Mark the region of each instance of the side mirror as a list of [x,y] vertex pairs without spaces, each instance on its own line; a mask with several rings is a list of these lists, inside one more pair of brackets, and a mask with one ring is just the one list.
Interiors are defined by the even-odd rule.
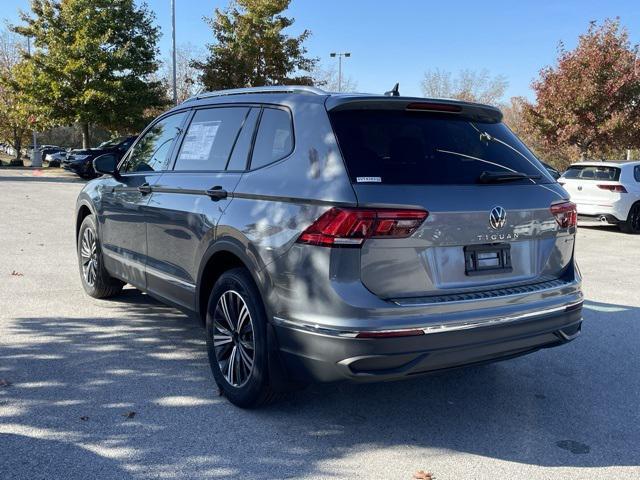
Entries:
[[93,160],[93,165],[95,172],[102,174],[110,175],[116,177],[118,176],[117,167],[118,161],[118,157],[113,154],[104,154],[99,156]]

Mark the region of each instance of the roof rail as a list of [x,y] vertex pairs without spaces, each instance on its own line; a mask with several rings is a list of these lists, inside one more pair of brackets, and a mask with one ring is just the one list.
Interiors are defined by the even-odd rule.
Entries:
[[325,95],[329,94],[325,91],[316,87],[291,85],[287,85],[283,86],[271,86],[253,87],[203,92],[189,98],[184,101],[183,103],[211,97],[259,93],[295,93],[319,95]]

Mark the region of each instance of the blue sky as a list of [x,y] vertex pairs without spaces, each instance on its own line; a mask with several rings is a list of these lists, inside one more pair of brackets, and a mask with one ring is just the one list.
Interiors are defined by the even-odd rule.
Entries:
[[[399,81],[401,94],[419,95],[422,76],[426,69],[438,68],[455,72],[464,68],[480,70],[486,67],[491,73],[505,75],[509,81],[506,97],[521,95],[531,97],[530,84],[541,68],[555,62],[558,42],[563,41],[568,48],[575,46],[578,35],[587,29],[589,21],[618,16],[629,31],[633,43],[640,43],[640,1],[635,0],[499,1],[458,1],[396,0],[387,2],[370,0],[293,0],[288,14],[297,20],[290,32],[295,35],[307,27],[313,34],[307,45],[312,56],[319,57],[324,64],[330,64],[329,51],[351,51],[352,57],[344,62],[345,73],[356,80],[361,92],[383,92]],[[201,46],[211,41],[211,32],[201,17],[211,14],[216,6],[225,7],[227,0],[176,0],[178,44],[185,41]],[[147,0],[163,33],[160,46],[164,54],[170,49],[170,0]],[[12,22],[17,21],[17,8],[28,9],[29,0],[3,0],[1,16]]]

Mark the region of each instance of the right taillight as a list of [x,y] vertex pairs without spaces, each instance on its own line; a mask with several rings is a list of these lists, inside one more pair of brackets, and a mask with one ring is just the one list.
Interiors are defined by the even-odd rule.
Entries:
[[606,190],[617,193],[627,193],[626,189],[623,185],[619,184],[600,184],[596,185],[601,189]]
[[575,227],[577,224],[577,209],[576,205],[572,202],[567,201],[567,202],[552,204],[550,208],[551,212],[554,216],[557,222],[561,228],[566,228]]
[[360,247],[367,238],[406,238],[413,234],[416,230],[428,216],[428,212],[421,210],[397,209],[373,209],[343,208],[333,207],[324,213],[299,236],[298,242],[312,245],[334,247]]

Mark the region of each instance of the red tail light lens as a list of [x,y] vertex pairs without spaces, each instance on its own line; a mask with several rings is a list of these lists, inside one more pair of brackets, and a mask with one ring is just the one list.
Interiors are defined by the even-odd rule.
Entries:
[[367,238],[406,238],[413,234],[428,216],[428,212],[420,210],[363,209],[341,208],[334,207],[324,213],[300,235],[297,242],[321,246],[351,246],[360,247]]
[[563,202],[551,205],[550,209],[560,227],[565,228],[575,227],[577,224],[577,210],[576,205],[572,202]]
[[598,188],[605,190],[606,190],[617,193],[627,193],[627,192],[626,188],[622,185],[618,184],[597,184]]

